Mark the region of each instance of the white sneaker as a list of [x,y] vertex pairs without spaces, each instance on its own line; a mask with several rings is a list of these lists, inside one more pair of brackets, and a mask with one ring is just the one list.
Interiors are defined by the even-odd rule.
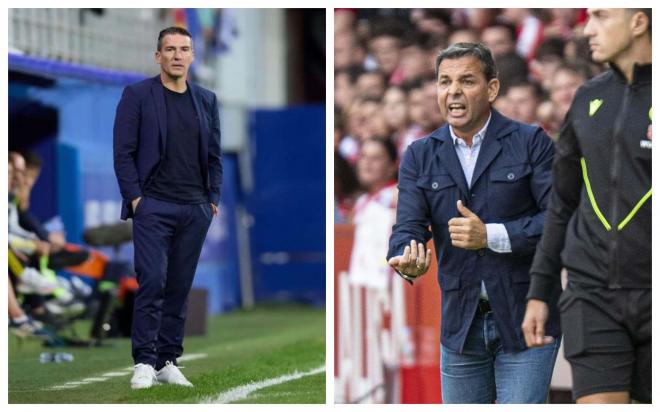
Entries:
[[19,278],[19,282],[16,289],[21,293],[28,294],[48,295],[53,293],[58,286],[56,282],[42,275],[39,271],[34,268],[28,267],[24,269]]
[[158,384],[155,370],[152,366],[147,364],[139,363],[134,366],[134,373],[132,378],[130,382],[132,389],[141,389],[148,388],[154,385]]
[[192,383],[187,380],[176,365],[169,361],[166,361],[166,365],[156,373],[157,380],[162,383],[174,384],[183,386],[192,387]]

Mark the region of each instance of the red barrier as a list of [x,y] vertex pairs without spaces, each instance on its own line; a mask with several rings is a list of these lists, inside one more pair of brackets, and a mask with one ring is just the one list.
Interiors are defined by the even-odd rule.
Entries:
[[[405,313],[392,313],[391,317],[403,316],[404,327],[409,335],[413,353],[396,353],[399,385],[391,384],[387,367],[383,364],[384,374],[385,402],[418,403],[441,403],[440,376],[440,341],[440,294],[436,274],[437,269],[435,260],[426,275],[410,286],[397,276],[391,281],[403,283],[394,286],[403,286],[403,305],[395,306],[393,310],[405,311]],[[343,299],[354,301],[356,297],[341,296],[340,273],[348,271],[353,245],[353,237],[354,227],[349,225],[335,225],[335,286],[334,307],[335,323],[334,327],[335,335],[334,347],[335,355],[335,378],[340,377],[344,371],[340,355],[340,345],[344,342],[353,342],[353,337],[342,336],[341,317],[340,310]],[[353,402],[360,401],[351,397],[361,395],[351,393],[354,388],[350,385],[335,386],[335,391],[343,395],[339,402]],[[360,342],[363,348],[360,367],[363,374],[366,369],[370,350],[367,336],[359,336],[356,340]],[[366,334],[368,318],[366,310],[360,313],[361,335]],[[384,334],[393,322],[389,316],[381,322]],[[364,290],[360,290],[358,294],[360,303],[365,299]],[[399,393],[393,394],[387,392],[396,387],[400,388]],[[384,352],[383,348],[378,348],[379,353]],[[434,248],[431,242],[428,247]],[[401,348],[409,347],[404,344]]]

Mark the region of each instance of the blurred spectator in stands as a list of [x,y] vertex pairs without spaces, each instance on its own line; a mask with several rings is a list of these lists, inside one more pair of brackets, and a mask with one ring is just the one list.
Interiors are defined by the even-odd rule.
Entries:
[[516,51],[529,62],[534,58],[539,47],[543,39],[544,26],[540,19],[533,14],[531,9],[519,8],[504,8],[502,15],[503,19],[516,27],[517,34],[516,43]]
[[389,130],[389,134],[395,142],[397,141],[408,132],[410,125],[410,121],[408,115],[407,94],[400,86],[393,86],[388,88],[383,98],[383,111],[385,120]]
[[354,170],[351,166],[339,153],[335,152],[334,157],[334,192],[335,214],[335,223],[348,223],[352,211],[359,192],[360,186]]
[[351,31],[345,31],[336,34],[334,46],[334,64],[335,70],[347,69],[356,67],[361,68],[366,54],[364,47],[359,42],[355,33]]
[[586,14],[583,9],[559,8],[553,8],[549,10],[550,20],[544,28],[544,37],[547,38],[556,37],[568,40],[575,36],[576,30],[582,31]]
[[403,83],[408,82],[433,75],[433,65],[430,60],[428,51],[426,49],[429,39],[427,36],[419,35],[409,35],[404,41],[401,53],[401,61],[400,65],[402,78]]
[[372,36],[369,41],[369,50],[375,59],[378,66],[378,70],[386,76],[388,83],[393,84],[400,84],[402,80],[401,72],[397,70],[400,61],[401,53],[401,39],[404,33],[404,29],[398,21],[394,19],[384,19],[374,24],[373,29]]
[[482,31],[486,27],[494,23],[501,12],[501,9],[493,8],[471,8],[469,9],[463,9],[466,13],[467,20],[466,22],[467,26],[477,31]]
[[584,64],[574,63],[572,64],[565,64],[557,68],[552,79],[550,89],[550,99],[553,105],[554,112],[553,115],[555,123],[561,125],[571,104],[576,91],[590,77],[590,70],[588,66]]
[[410,120],[415,127],[414,132],[399,142],[399,152],[401,155],[407,146],[414,141],[430,133],[438,127],[434,120],[434,115],[427,101],[426,94],[423,84],[420,82],[408,91],[408,111]]
[[347,108],[353,100],[356,91],[354,85],[357,74],[352,70],[346,69],[335,71],[334,94],[334,105],[341,108]]
[[506,54],[498,56],[494,58],[500,82],[500,87],[499,96],[505,96],[511,84],[523,82],[529,80],[529,72],[528,67],[524,59],[514,51]]
[[508,105],[508,111],[507,115],[514,120],[527,124],[532,124],[536,123],[536,112],[541,100],[541,93],[540,88],[537,84],[527,81],[521,81],[510,85],[505,97]]
[[357,77],[356,85],[357,97],[364,99],[372,99],[379,100],[382,98],[386,88],[386,79],[382,72],[375,71],[371,72],[364,72]]
[[496,22],[484,28],[481,34],[481,42],[487,46],[491,51],[492,55],[496,60],[499,56],[503,56],[511,53],[515,53],[516,49],[516,34],[515,27],[510,24],[502,22]]
[[[410,19],[416,27],[418,32],[425,34],[436,41],[446,40],[451,27],[451,17],[450,13],[442,9],[415,9],[411,11]],[[438,49],[445,48],[441,45]]]
[[460,29],[453,30],[450,34],[448,38],[448,46],[457,43],[465,42],[466,43],[477,43],[480,39],[478,33],[474,29],[468,28],[462,28]]
[[434,130],[440,127],[444,124],[445,120],[439,108],[437,98],[437,81],[435,74],[430,77],[425,78],[423,81],[424,95],[425,95],[426,105],[431,117],[431,126]]
[[340,33],[347,31],[353,30],[356,23],[356,11],[353,9],[343,9],[339,8],[334,10],[334,30],[335,34]]
[[389,207],[394,208],[396,204],[396,175],[398,167],[396,148],[390,139],[375,137],[367,139],[363,142],[360,151],[359,159],[357,165],[357,177],[360,184],[365,193],[358,198],[353,213],[354,220],[366,206],[370,202],[375,201],[382,205]]
[[540,83],[544,90],[549,91],[550,89],[550,84],[554,75],[555,70],[561,65],[564,60],[564,49],[565,43],[562,39],[556,38],[550,38],[543,41],[539,47],[535,59],[530,64],[530,70],[532,78]]

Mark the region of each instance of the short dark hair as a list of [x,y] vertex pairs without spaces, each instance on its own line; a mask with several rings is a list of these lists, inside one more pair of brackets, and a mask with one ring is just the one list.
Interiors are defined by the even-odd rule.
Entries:
[[532,91],[533,96],[539,101],[543,99],[543,90],[539,83],[533,81],[527,80],[517,79],[508,86],[508,91],[514,88],[527,88]]
[[456,43],[441,51],[438,55],[435,62],[436,72],[436,79],[439,73],[439,67],[442,61],[446,59],[455,59],[469,56],[476,57],[481,62],[484,74],[487,81],[497,78],[497,71],[492,54],[486,46],[480,43]]
[[26,168],[35,169],[41,169],[42,165],[42,160],[40,156],[35,152],[31,151],[25,151],[21,153],[25,160]]
[[509,23],[502,21],[497,21],[493,23],[492,23],[484,28],[484,30],[494,28],[500,28],[505,30],[509,36],[512,42],[516,43],[516,30],[515,26]]
[[166,35],[170,35],[177,34],[186,36],[190,38],[192,43],[192,37],[191,33],[182,27],[172,26],[160,31],[157,42],[157,51],[160,51],[162,47],[162,40]]

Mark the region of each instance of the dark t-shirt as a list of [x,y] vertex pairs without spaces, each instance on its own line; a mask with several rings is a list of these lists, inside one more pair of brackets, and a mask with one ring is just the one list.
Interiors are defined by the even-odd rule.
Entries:
[[208,197],[201,171],[200,154],[200,127],[189,89],[182,93],[178,93],[163,87],[167,111],[167,134],[165,155],[154,178],[145,191],[145,195],[162,200],[178,203],[191,204],[208,202]]

